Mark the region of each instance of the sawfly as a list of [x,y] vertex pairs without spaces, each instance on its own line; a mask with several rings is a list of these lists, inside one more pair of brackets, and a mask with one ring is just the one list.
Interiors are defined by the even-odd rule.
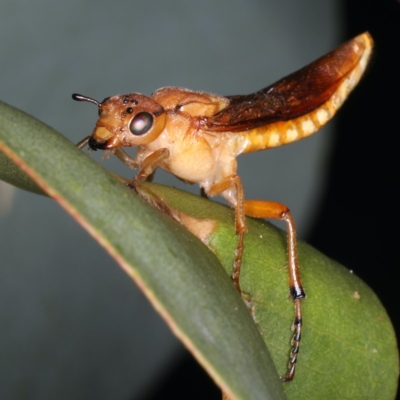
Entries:
[[[277,202],[245,199],[242,182],[237,173],[237,158],[240,154],[269,149],[300,140],[316,132],[332,118],[361,78],[366,68],[372,51],[373,42],[369,33],[363,33],[312,63],[271,85],[252,94],[245,95],[223,96],[174,87],[161,88],[150,96],[134,93],[109,97],[100,102],[86,96],[74,94],[72,99],[93,103],[98,107],[99,117],[93,133],[76,145],[81,149],[87,145],[94,150],[100,149],[110,151],[129,167],[140,169],[129,185],[134,187],[150,177],[157,168],[161,168],[187,182],[198,183],[208,196],[222,195],[235,210],[235,227],[237,235],[237,245],[233,265],[232,280],[240,294],[240,272],[244,248],[244,236],[246,232],[246,216],[283,220],[287,227],[289,285],[290,295],[294,302],[295,315],[292,327],[294,334],[292,340],[287,374],[281,378],[286,382],[293,379],[300,345],[302,326],[302,314],[301,301],[305,296],[301,281],[297,256],[295,223],[288,207]],[[123,148],[135,146],[139,149],[133,159]]]

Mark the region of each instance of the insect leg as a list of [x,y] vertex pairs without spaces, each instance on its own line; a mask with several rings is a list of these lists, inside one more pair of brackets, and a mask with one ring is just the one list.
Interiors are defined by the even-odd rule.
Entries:
[[141,168],[139,172],[132,181],[132,185],[135,186],[149,177],[161,163],[163,161],[169,157],[170,153],[167,148],[162,148],[157,150],[152,153],[141,162],[140,167]]
[[294,221],[288,208],[282,204],[268,201],[250,200],[244,201],[244,211],[245,215],[258,218],[265,218],[282,220],[286,222],[288,235],[288,259],[290,295],[294,301],[295,315],[294,321],[292,327],[294,331],[294,335],[291,342],[292,346],[288,367],[286,375],[282,377],[282,381],[289,381],[293,379],[295,371],[295,367],[297,359],[301,337],[302,323],[302,315],[301,300],[306,296],[302,286],[298,262],[296,240],[296,233]]
[[220,194],[229,189],[235,188],[236,190],[235,219],[235,227],[238,237],[238,241],[235,253],[234,265],[231,277],[234,284],[240,294],[241,294],[240,281],[240,275],[244,246],[244,235],[247,229],[245,215],[243,206],[244,202],[244,193],[242,183],[239,176],[235,175],[232,175],[211,186],[211,188],[207,190],[207,195],[214,196]]
[[121,148],[120,147],[114,149],[114,155],[121,161],[126,165],[131,168],[135,169],[139,167],[139,164],[125,151]]

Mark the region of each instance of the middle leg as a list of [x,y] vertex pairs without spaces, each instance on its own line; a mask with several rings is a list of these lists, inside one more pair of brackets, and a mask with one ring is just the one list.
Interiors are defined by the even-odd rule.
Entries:
[[244,248],[244,236],[247,228],[244,210],[244,193],[242,183],[239,176],[235,175],[232,175],[211,186],[211,188],[207,190],[207,195],[213,196],[221,194],[227,190],[231,189],[235,190],[234,200],[229,202],[235,209],[235,229],[238,237],[232,274],[231,273],[231,278],[240,295],[241,294],[240,279],[240,274]]

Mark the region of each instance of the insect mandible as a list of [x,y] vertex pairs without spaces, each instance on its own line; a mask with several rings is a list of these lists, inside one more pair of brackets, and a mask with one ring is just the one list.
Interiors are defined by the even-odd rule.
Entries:
[[[168,87],[157,90],[150,96],[134,93],[109,97],[100,102],[82,95],[74,94],[72,99],[94,103],[99,108],[99,118],[92,134],[77,144],[80,149],[87,145],[94,150],[100,149],[112,151],[127,166],[140,169],[130,184],[134,187],[147,178],[159,167],[186,181],[199,184],[208,196],[222,195],[235,210],[235,228],[238,237],[232,275],[233,282],[240,294],[240,271],[244,248],[244,237],[246,230],[246,216],[283,220],[287,226],[289,286],[290,295],[294,302],[295,315],[293,325],[294,334],[292,340],[287,374],[281,378],[286,382],[293,379],[299,350],[302,327],[302,314],[301,301],[305,296],[301,281],[297,257],[295,224],[288,207],[279,203],[261,200],[245,200],[241,179],[237,174],[237,158],[240,154],[272,148],[302,139],[316,132],[332,118],[363,75],[372,51],[373,41],[368,33],[363,33],[300,70],[257,92],[248,95],[222,96],[175,87]],[[132,159],[122,148],[138,146],[136,156]]]

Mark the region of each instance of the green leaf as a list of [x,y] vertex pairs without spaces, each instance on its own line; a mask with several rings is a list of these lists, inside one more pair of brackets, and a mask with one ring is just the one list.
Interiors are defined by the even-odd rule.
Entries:
[[[219,384],[232,394],[244,399],[284,399],[281,385],[269,362],[253,322],[227,276],[231,271],[236,243],[232,210],[216,203],[162,185],[146,184],[139,188],[141,195],[164,209],[162,214],[145,203],[48,127],[6,105],[0,105],[0,147],[8,157],[0,156],[0,176],[30,190],[35,187],[23,172],[19,175],[9,160],[9,156],[39,182],[42,188],[59,201],[114,257],[130,276],[134,278],[171,327]],[[373,292],[352,273],[304,243],[299,243],[299,260],[307,298],[303,301],[304,323],[300,352],[294,381],[283,385],[287,398],[322,399],[391,399],[395,397],[399,366],[395,336],[388,316]],[[281,375],[285,374],[290,346],[293,305],[288,296],[288,273],[283,267],[286,263],[286,234],[267,223],[249,219],[241,278],[244,299]],[[205,242],[228,273],[223,273],[215,258],[185,230],[164,214],[174,217]]]
[[[393,399],[396,395],[399,372],[399,361],[395,334],[388,315],[379,300],[369,287],[353,273],[301,241],[298,248],[302,279],[308,297],[303,302],[303,330],[300,350],[294,381],[284,384],[284,389],[289,399]],[[260,330],[280,374],[285,375],[291,339],[290,325],[293,319],[293,303],[288,297],[288,271],[282,267],[286,265],[286,234],[265,221],[247,218],[248,230],[245,240],[245,252],[240,279],[244,298]],[[231,273],[236,243],[233,211],[227,207],[169,187],[147,183],[141,192],[152,201],[160,200],[171,208],[170,213],[209,245],[229,274]],[[215,225],[210,229],[213,220]]]
[[206,247],[178,223],[148,204],[139,196],[133,193],[66,139],[49,127],[24,113],[0,102],[0,155],[1,177],[26,189],[37,191],[37,187],[26,179],[26,174],[48,195],[52,197],[100,243],[139,286],[176,335],[193,354],[225,392],[233,399],[285,399],[280,380],[264,343],[246,308],[217,259]]

